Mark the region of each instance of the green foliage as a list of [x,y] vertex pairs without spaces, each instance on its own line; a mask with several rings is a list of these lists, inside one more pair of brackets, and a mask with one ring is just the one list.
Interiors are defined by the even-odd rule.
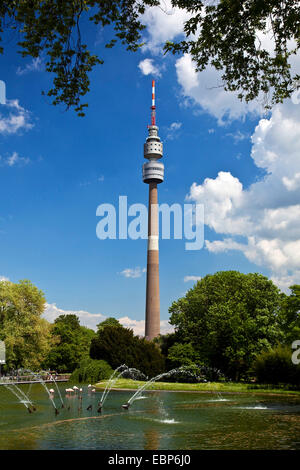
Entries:
[[0,339],[4,340],[6,348],[6,369],[24,367],[34,370],[38,369],[51,346],[50,324],[40,317],[45,307],[45,298],[43,292],[41,291],[28,280],[23,280],[18,283],[14,283],[7,281],[0,281]]
[[178,337],[177,333],[167,333],[169,334],[162,335],[162,334],[157,337],[153,339],[153,343],[157,345],[165,359],[165,366],[166,370],[168,370],[172,369],[172,363],[168,358],[168,353],[170,348],[178,341]]
[[95,360],[88,358],[84,358],[80,363],[78,368],[73,371],[69,380],[72,382],[81,383],[92,383],[94,384],[99,381],[108,379],[112,375],[113,371],[107,362],[103,360]]
[[191,343],[176,343],[168,349],[168,359],[170,362],[172,367],[187,366],[194,364],[199,360],[199,356]]
[[276,385],[281,384],[287,384],[298,385],[300,388],[300,364],[298,365],[293,364],[292,359],[292,349],[286,346],[284,347],[281,346],[266,352],[261,353],[256,359],[253,365],[253,372],[256,378],[259,383]]
[[164,359],[159,349],[155,344],[137,336],[134,336],[133,331],[127,328],[108,325],[104,328],[99,330],[97,336],[91,341],[90,356],[94,359],[102,359],[108,362],[113,369],[115,369],[124,363],[129,367],[133,367],[139,370],[147,376],[152,377],[164,371]]
[[71,372],[76,368],[77,368],[81,359],[89,355],[90,344],[96,333],[92,330],[80,325],[78,317],[75,315],[72,314],[68,315],[61,315],[55,319],[52,329],[52,336],[56,343],[51,350],[44,362],[44,366],[62,373],[65,372]]
[[185,344],[191,344],[195,352],[204,364],[220,369],[225,375],[236,380],[248,374],[251,365],[257,354],[263,350],[268,350],[282,339],[278,315],[280,304],[280,296],[278,288],[264,276],[257,274],[243,274],[236,271],[222,271],[205,277],[189,290],[186,296],[173,303],[169,310],[171,314],[170,324],[175,325],[178,337],[178,342]]
[[[202,1],[194,2],[187,0],[173,0],[172,5],[185,9],[191,13],[191,17],[185,24],[184,28],[187,38],[179,43],[167,42],[165,50],[175,53],[189,53],[196,64],[197,70],[203,70],[209,65],[221,71],[225,90],[238,91],[240,99],[250,101],[258,97],[261,92],[272,94],[272,103],[282,102],[286,98],[290,97],[294,90],[300,87],[300,74],[292,75],[289,60],[292,55],[299,53],[300,43],[299,23],[300,11],[300,1],[247,0],[243,1],[229,0],[221,0],[216,4]],[[262,41],[262,36],[265,32],[269,34],[274,42],[274,53],[266,48]],[[293,41],[293,48],[288,50]]]
[[[137,1],[133,0],[45,0],[24,0],[20,1],[12,0],[0,3],[0,33],[11,29],[18,32],[20,51],[23,57],[30,56],[36,58],[42,55],[46,56],[46,70],[53,74],[53,86],[46,94],[53,99],[53,105],[64,103],[68,108],[74,107],[79,116],[84,116],[84,109],[88,104],[81,104],[81,98],[89,91],[90,83],[88,75],[95,66],[104,62],[96,54],[92,54],[82,39],[81,25],[83,21],[88,21],[92,24],[103,27],[113,25],[115,35],[104,47],[112,47],[117,40],[126,45],[128,50],[136,51],[139,47],[140,33],[144,27],[141,23],[139,17],[145,10],[145,5],[158,3],[154,0]],[[0,47],[0,54],[4,48]]]
[[[300,74],[292,76],[289,61],[290,56],[299,52],[300,43],[299,26],[300,7],[299,1],[249,0],[242,1],[230,0],[221,0],[214,5],[210,2],[183,0],[172,0],[172,6],[187,10],[192,15],[183,28],[187,38],[178,43],[168,41],[164,49],[173,53],[189,53],[200,71],[210,65],[221,71],[225,90],[238,91],[240,98],[250,102],[262,92],[272,94],[272,103],[281,102],[300,86]],[[82,103],[81,99],[90,89],[89,73],[98,65],[103,63],[103,59],[90,51],[82,30],[82,23],[89,23],[91,27],[99,25],[112,33],[112,38],[103,46],[110,49],[118,41],[132,51],[137,51],[141,46],[141,33],[145,27],[142,23],[141,16],[149,6],[160,5],[158,0],[28,0],[1,1],[0,8],[0,33],[16,31],[20,40],[18,44],[23,57],[45,57],[45,68],[53,77],[53,85],[51,89],[43,93],[52,98],[54,106],[63,102],[67,108],[74,107],[79,116],[83,116],[87,103]],[[259,36],[271,32],[274,43],[274,55],[264,47]],[[290,43],[294,43],[293,50],[288,49]]]
[[290,287],[291,293],[289,296],[285,295],[282,296],[282,303],[280,315],[282,328],[284,332],[285,340],[285,344],[290,346],[294,340],[300,339],[300,285],[294,285]]
[[122,326],[118,320],[113,317],[108,317],[107,319],[97,325],[98,332],[100,330],[101,330],[107,326],[120,327]]

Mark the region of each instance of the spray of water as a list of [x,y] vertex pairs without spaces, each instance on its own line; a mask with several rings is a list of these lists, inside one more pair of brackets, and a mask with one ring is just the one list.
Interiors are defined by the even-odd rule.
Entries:
[[174,374],[185,370],[184,366],[179,368],[173,369],[167,372],[159,374],[151,379],[143,385],[140,387],[138,389],[132,396],[128,401],[129,406],[130,405],[141,395],[143,391],[150,387],[153,383],[159,380],[164,377],[169,377]]
[[54,401],[49,390],[44,381],[40,373],[36,373],[30,370],[24,370],[23,373],[25,372],[28,374],[32,375],[42,386],[45,390],[56,412],[57,414],[58,412],[58,411]]
[[[137,377],[143,375],[138,369],[134,368],[130,368],[124,364],[123,365],[118,367],[111,376],[102,395],[101,400],[102,407],[110,391],[113,387],[117,380],[125,374],[127,374],[132,378]],[[118,371],[120,371],[121,370],[118,375],[116,375]]]
[[62,397],[61,393],[57,384],[53,376],[51,376],[51,380],[53,381],[55,385],[60,399],[62,404],[62,408],[64,408],[65,404],[64,406],[64,401]]
[[[159,380],[164,377],[170,377],[173,375],[184,372],[184,373],[189,375],[194,378],[195,378],[195,374],[194,374],[189,371],[187,366],[181,366],[181,367],[173,369],[167,372],[162,373],[150,379],[150,380],[140,387],[138,389],[132,396],[128,401],[126,405],[123,405],[123,408],[129,408],[130,405],[141,396],[142,392],[148,388],[155,382]],[[220,400],[222,398],[221,393],[217,391],[218,392],[216,392]]]
[[107,383],[104,391],[101,398],[101,403],[103,404],[105,400],[107,395],[115,382],[117,380],[116,376],[119,371],[119,370],[124,369],[122,370],[126,370],[129,368],[124,364],[123,364],[116,369],[114,371],[110,377]]
[[19,393],[19,388],[12,383],[13,384],[6,384],[4,385],[5,387],[6,388],[17,397],[20,403],[21,403],[31,412],[30,407],[29,409],[28,403],[33,404],[28,399],[27,397],[24,401],[24,397],[23,394]]

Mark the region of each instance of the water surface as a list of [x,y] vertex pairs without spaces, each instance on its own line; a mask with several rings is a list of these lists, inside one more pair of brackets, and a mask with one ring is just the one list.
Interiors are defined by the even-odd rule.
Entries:
[[[54,402],[60,412],[57,416],[47,394],[41,385],[35,384],[29,390],[27,385],[21,388],[30,398],[38,409],[30,415],[25,406],[3,386],[0,387],[0,449],[57,449],[158,450],[227,449],[300,449],[300,397],[259,395],[198,393],[148,391],[127,410],[122,409],[121,405],[127,402],[134,392],[124,391],[111,391],[106,400],[101,414],[97,411],[102,392],[91,393],[85,385],[81,401],[77,395],[65,397],[65,386],[59,385],[66,406],[61,409],[61,402],[56,392]],[[91,404],[92,410],[86,410]]]

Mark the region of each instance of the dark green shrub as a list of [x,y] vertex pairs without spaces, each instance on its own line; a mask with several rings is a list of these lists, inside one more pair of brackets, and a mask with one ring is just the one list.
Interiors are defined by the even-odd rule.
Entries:
[[291,358],[292,354],[292,350],[287,347],[278,347],[267,352],[261,353],[256,359],[253,366],[253,372],[256,378],[259,383],[278,384],[291,384],[300,386],[300,365],[294,365]]
[[165,360],[158,347],[153,343],[134,335],[132,330],[121,326],[117,327],[109,325],[98,331],[97,337],[93,339],[91,343],[90,354],[91,358],[96,359],[102,359],[108,362],[113,369],[115,369],[123,364],[137,369],[150,378],[164,371],[165,364]]
[[95,360],[88,358],[86,358],[80,362],[79,368],[75,369],[70,378],[71,382],[85,383],[89,382],[90,383],[95,383],[109,378],[113,372],[112,368],[110,366],[106,361],[102,360]]

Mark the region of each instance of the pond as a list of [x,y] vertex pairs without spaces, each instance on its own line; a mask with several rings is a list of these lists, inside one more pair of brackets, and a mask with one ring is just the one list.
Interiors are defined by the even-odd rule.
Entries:
[[56,390],[54,401],[60,413],[55,415],[55,410],[44,388],[39,384],[20,386],[35,404],[37,410],[30,414],[24,405],[4,386],[0,386],[0,449],[15,450],[15,449],[66,450],[76,449],[119,450],[173,450],[232,449],[236,450],[251,449],[300,449],[300,396],[276,396],[248,394],[223,394],[188,392],[170,392],[146,391],[128,410],[121,408],[135,392],[131,391],[111,391],[106,400],[101,414],[96,411],[103,391],[90,392],[87,386],[83,386],[82,401],[78,395],[66,396],[65,391],[66,385],[59,385],[65,406],[61,408],[62,404]]

